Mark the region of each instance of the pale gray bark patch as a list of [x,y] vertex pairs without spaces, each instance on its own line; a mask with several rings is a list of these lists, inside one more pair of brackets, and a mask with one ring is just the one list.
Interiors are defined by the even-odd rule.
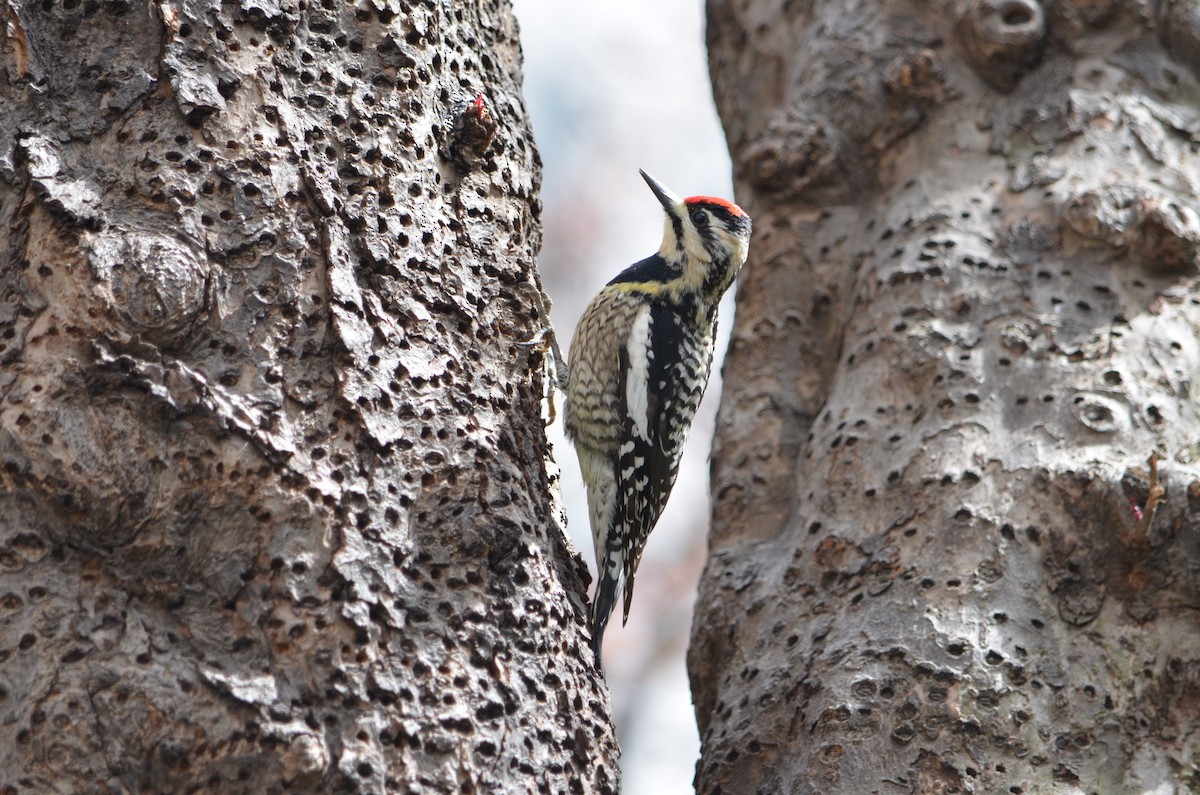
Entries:
[[509,6],[406,2],[54,2],[7,3],[0,11],[0,387],[0,792],[615,792],[620,781],[606,688],[587,647],[584,567],[561,533],[546,463],[540,354],[517,345],[540,331],[538,162],[522,101],[517,31]]
[[[1197,225],[1200,143],[1193,4],[1085,0],[939,3],[712,0],[707,27],[715,93],[729,135],[739,200],[755,219],[756,237],[743,275],[713,458],[714,525],[688,662],[703,746],[696,782],[699,792],[882,793],[886,792],[1139,793],[1197,785],[1200,705],[1191,695],[1200,674],[1197,615],[1200,556],[1200,417],[1191,390],[1200,370]],[[1149,517],[1154,452],[1166,498]]]

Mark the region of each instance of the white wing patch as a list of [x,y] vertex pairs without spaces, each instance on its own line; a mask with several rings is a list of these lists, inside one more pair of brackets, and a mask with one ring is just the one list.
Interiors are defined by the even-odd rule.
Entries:
[[653,354],[650,342],[650,306],[643,306],[635,318],[626,344],[629,364],[629,371],[626,376],[626,407],[638,435],[643,439],[649,440],[649,401],[648,396],[650,360]]

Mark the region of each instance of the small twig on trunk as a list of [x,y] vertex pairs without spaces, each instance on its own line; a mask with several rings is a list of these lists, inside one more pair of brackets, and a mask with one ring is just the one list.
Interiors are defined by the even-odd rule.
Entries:
[[1165,500],[1165,487],[1160,483],[1158,473],[1158,465],[1159,455],[1156,451],[1151,453],[1148,462],[1150,473],[1149,487],[1145,507],[1141,511],[1137,511],[1139,529],[1143,535],[1147,535],[1158,507]]

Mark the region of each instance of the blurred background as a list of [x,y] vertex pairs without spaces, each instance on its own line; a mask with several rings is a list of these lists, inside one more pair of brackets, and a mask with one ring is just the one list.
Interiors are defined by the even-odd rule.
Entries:
[[[665,216],[637,171],[641,167],[682,196],[704,194],[731,197],[730,162],[710,92],[704,43],[703,0],[612,0],[598,4],[566,3],[561,0],[514,0],[525,58],[525,95],[544,166],[544,246],[539,264],[544,285],[554,304],[552,318],[565,354],[577,320],[591,297],[620,270],[658,250]],[[620,627],[620,605],[605,636],[605,664],[622,752],[624,791],[628,795],[690,794],[699,744],[684,663],[696,586],[704,562],[708,519],[708,457],[720,387],[719,367],[732,321],[732,290],[722,306],[715,371],[688,443],[678,482],[641,562],[628,626]],[[572,541],[596,573],[583,486],[574,452],[562,436],[560,401],[558,422],[548,430],[562,474],[563,498]]]

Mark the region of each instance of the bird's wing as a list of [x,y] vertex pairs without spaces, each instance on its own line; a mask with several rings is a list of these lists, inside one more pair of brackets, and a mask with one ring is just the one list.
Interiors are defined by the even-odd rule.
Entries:
[[[658,519],[677,476],[682,435],[672,432],[680,427],[675,413],[683,356],[686,350],[679,321],[669,308],[651,303],[638,311],[625,345],[618,352],[618,395],[624,426],[616,463],[617,503],[614,518],[624,539],[625,550],[624,621],[629,616],[634,578],[646,540]],[[686,434],[690,411],[681,430]]]

